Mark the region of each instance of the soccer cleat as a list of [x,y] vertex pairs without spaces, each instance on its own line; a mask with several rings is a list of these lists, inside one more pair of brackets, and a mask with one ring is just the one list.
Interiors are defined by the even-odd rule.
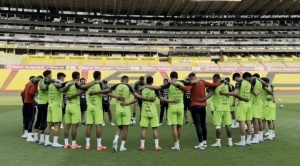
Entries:
[[103,128],[105,125],[105,123],[102,123]]
[[190,124],[187,120],[185,124],[185,125],[189,125]]
[[228,145],[229,147],[233,147],[233,146],[232,142],[229,142]]
[[106,149],[108,148],[104,146],[99,146],[101,147],[97,147],[97,151],[107,150]]
[[267,132],[263,135],[267,137],[268,135],[269,137],[269,132]]
[[207,142],[205,142],[207,141],[203,142],[203,145],[206,149],[207,145]]
[[90,150],[90,146],[86,146],[85,148],[86,150]]
[[115,126],[115,125],[112,121],[111,124],[110,122],[111,126]]
[[54,127],[52,125],[51,130],[54,130]]
[[59,148],[64,147],[64,146],[58,143],[56,145],[52,145],[52,148]]
[[180,147],[175,147],[175,146],[171,148],[172,150],[176,151],[180,151]]
[[250,144],[258,144],[260,142],[258,141],[254,139],[253,138],[250,142]]
[[213,146],[211,147],[221,148],[221,144],[216,143],[210,146]]
[[246,146],[251,146],[251,141],[247,142],[246,141]]
[[85,126],[87,125],[83,122],[82,121],[81,126]]
[[238,124],[234,125],[231,125],[231,127],[232,129],[237,128],[239,128]]
[[81,147],[81,146],[77,144],[73,145],[75,146],[71,146],[72,151],[73,150],[82,148]]
[[26,139],[27,139],[28,135],[27,134],[23,134],[21,137],[21,138]]
[[29,137],[25,140],[28,142],[35,142],[34,138],[30,137]]
[[45,147],[52,146],[52,143],[50,142],[46,143],[46,141],[44,145]]
[[274,139],[270,136],[267,137],[263,139],[269,140],[273,140]]
[[145,151],[145,147],[140,147],[139,150],[141,151]]
[[159,122],[159,126],[162,126],[164,124],[160,123]]
[[61,123],[60,129],[64,129],[63,125]]
[[205,148],[205,146],[199,145],[193,147],[196,149],[204,150]]
[[64,149],[72,148],[71,147],[71,145],[64,145]]
[[113,152],[116,152],[117,151],[118,143],[117,141],[113,141],[113,148],[112,146]]
[[39,143],[39,139],[34,139],[34,143]]
[[40,145],[44,145],[46,143],[44,141],[40,141],[39,144]]
[[157,146],[156,148],[155,146],[155,151],[161,151],[163,149],[159,146]]
[[235,143],[236,146],[246,146],[245,142],[244,144],[241,142]]
[[124,147],[120,147],[120,152],[126,151],[126,148]]

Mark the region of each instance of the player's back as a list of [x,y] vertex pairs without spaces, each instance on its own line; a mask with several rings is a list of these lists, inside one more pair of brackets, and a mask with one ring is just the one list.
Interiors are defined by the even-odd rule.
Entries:
[[59,87],[58,89],[52,82],[49,86],[48,91],[48,99],[49,105],[56,105],[61,106],[62,104],[63,98],[63,94],[59,91]]
[[102,107],[102,94],[93,95],[89,95],[90,92],[94,91],[98,91],[102,90],[102,85],[100,84],[95,84],[91,86],[87,91],[88,97],[87,99],[88,107],[91,107],[96,106],[100,108],[101,105]]
[[[39,86],[38,87],[38,104],[46,104],[48,101],[48,90],[44,91],[41,90]],[[42,82],[41,83],[43,87],[46,87],[47,86],[44,79],[40,81]]]
[[[262,86],[263,86],[261,82],[257,79],[255,79],[251,82],[254,84],[253,89],[255,92],[258,92],[262,90]],[[253,102],[257,102],[261,103],[262,101],[262,93],[261,93],[257,96],[256,96],[252,94],[252,98]]]
[[[133,94],[133,90],[131,86],[127,84],[116,84],[118,85],[113,85],[115,86],[111,87],[112,90],[116,90],[115,91],[118,96],[121,96],[125,98],[125,102],[129,102],[131,98],[130,97],[132,92]],[[122,101],[118,100],[116,101],[117,105],[120,105]]]
[[[240,96],[247,99],[250,99],[251,91],[251,85],[248,81],[244,80],[240,80],[242,81],[239,81],[240,85],[239,94],[238,92],[239,96]],[[246,102],[242,100],[238,100],[238,103],[244,103]]]
[[229,96],[223,95],[220,94],[221,91],[228,92],[229,92],[229,86],[227,84],[223,83],[221,85],[216,88],[213,96],[213,102],[215,103],[214,107],[215,107],[214,111],[230,111],[230,109]]
[[[168,89],[168,96],[169,100],[177,100],[180,102],[176,103],[169,103],[169,107],[184,107],[184,103],[183,98],[184,100],[184,93],[178,88],[172,85],[170,85],[170,87]],[[181,86],[185,85],[181,82],[177,81],[175,82]]]
[[[142,116],[151,117],[157,116],[157,111],[156,102],[143,101],[142,108]],[[150,98],[156,98],[156,95],[157,97],[159,92],[157,91],[146,88],[141,91],[143,97]]]
[[[70,96],[75,94],[79,92],[80,90],[80,84],[79,86],[76,82],[76,84],[70,86],[70,87],[66,93],[68,97],[69,96]],[[67,105],[69,104],[73,104],[80,105],[80,96],[77,96],[71,99],[68,99],[67,101]],[[67,87],[68,85],[68,84],[71,82],[67,83]]]
[[[262,93],[262,100],[264,105],[269,105],[274,102],[272,101],[274,100],[267,100],[271,98],[272,98],[272,94],[271,96],[267,91],[264,90]],[[267,89],[273,92],[272,86],[270,85],[268,85]]]

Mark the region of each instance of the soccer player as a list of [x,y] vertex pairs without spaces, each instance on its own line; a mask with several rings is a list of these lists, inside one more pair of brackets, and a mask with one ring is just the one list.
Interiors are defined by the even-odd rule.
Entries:
[[171,84],[167,84],[159,87],[146,85],[145,87],[151,89],[155,90],[164,89],[168,89],[168,99],[171,100],[178,100],[178,103],[169,103],[168,115],[168,122],[171,124],[173,137],[175,144],[175,146],[171,148],[172,150],[179,151],[180,149],[179,141],[181,136],[181,127],[183,124],[184,108],[184,104],[183,100],[184,94],[179,88],[179,87],[184,85],[182,82],[178,81],[178,73],[174,71],[170,73],[170,75],[172,86]]
[[[123,132],[122,135],[122,140],[120,148],[120,151],[126,151],[125,145],[127,137],[128,131],[128,127],[130,124],[130,114],[131,110],[129,106],[121,106],[122,101],[117,99],[116,104],[116,119],[118,128],[117,129],[115,137],[113,141],[113,151],[117,151],[118,141],[120,133]],[[149,99],[144,97],[140,95],[136,92],[134,92],[133,88],[129,85],[128,84],[129,80],[128,76],[122,76],[121,81],[121,83],[115,85],[110,88],[111,91],[115,91],[116,95],[124,97],[125,101],[126,102],[130,101],[131,94],[133,94],[136,98],[141,99],[147,101],[154,101],[155,99],[153,98]]]
[[[145,87],[145,80],[143,76],[141,76],[138,82],[136,82],[134,86],[134,90],[141,95],[141,89],[144,85]],[[139,101],[138,102],[134,104],[133,109],[133,118],[131,119],[132,123],[132,124],[136,124],[136,118],[135,120],[136,112],[136,107],[138,106],[140,110],[140,117],[139,122],[141,119],[141,112],[142,102],[141,100]]]
[[[112,121],[112,115],[111,111],[110,102],[112,98],[108,95],[104,93],[102,96],[102,101],[103,111],[103,115],[106,111],[108,115],[108,116],[111,126],[115,126],[115,125]],[[103,80],[102,82],[103,86],[103,89],[109,89],[110,87],[109,88],[107,84],[108,82],[107,80]],[[105,123],[103,119],[102,127],[103,126],[105,126]]]
[[25,91],[26,87],[31,81],[35,79],[35,76],[30,76],[29,78],[29,82],[26,84],[24,89],[21,93],[22,103],[23,103],[22,110],[23,126],[23,127],[22,131],[23,133],[21,137],[22,138],[27,139],[28,135],[28,130],[25,130],[25,119],[26,121],[25,116],[25,112],[26,114],[24,107],[25,107],[24,105],[25,95]]
[[[274,94],[274,90],[272,85],[270,85],[270,80],[267,78],[262,78],[262,80],[266,83],[264,83],[262,96],[263,100],[263,119],[268,122],[268,129],[269,127],[268,136],[264,139],[272,140],[275,136],[274,128],[275,128],[274,122],[276,118],[276,107]],[[264,127],[265,129],[265,124]]]
[[[168,103],[164,102],[161,101],[160,104],[160,116],[159,120],[160,124],[159,124],[161,127],[164,115],[165,110],[167,115],[168,107]],[[161,89],[160,92],[163,98],[168,99],[168,89]],[[169,84],[169,82],[167,78],[165,78],[163,82],[163,85],[165,85]]]
[[90,150],[90,141],[91,131],[94,123],[96,127],[97,146],[97,150],[99,151],[104,150],[107,148],[104,146],[102,146],[101,139],[102,130],[101,129],[101,124],[103,123],[103,119],[102,98],[102,94],[107,93],[108,96],[114,97],[122,101],[123,97],[119,97],[114,95],[110,93],[107,92],[111,91],[108,88],[104,89],[102,83],[100,83],[101,77],[101,72],[96,70],[93,74],[94,80],[96,82],[100,82],[98,83],[93,85],[87,90],[88,96],[87,118],[86,123],[87,123],[86,132],[86,150]]
[[[222,95],[233,95],[238,99],[237,102],[236,112],[237,120],[239,121],[240,131],[241,141],[237,143],[234,145],[241,146],[251,145],[252,130],[251,125],[252,115],[251,106],[249,101],[252,88],[250,81],[252,76],[249,72],[244,72],[243,77],[238,73],[234,73],[233,76],[233,80],[236,81],[235,90],[232,92],[223,92]],[[245,126],[245,122],[248,128],[247,133],[247,142],[245,139],[246,131]]]
[[188,77],[189,78],[189,82],[185,84],[190,84],[190,86],[184,86],[180,85],[179,88],[184,91],[190,90],[191,92],[191,112],[192,116],[195,126],[199,143],[196,147],[194,148],[204,150],[207,145],[207,138],[206,117],[206,105],[207,105],[206,101],[209,97],[210,96],[205,96],[206,87],[214,88],[219,86],[221,84],[220,82],[214,83],[210,83],[200,79],[196,77],[195,73],[190,73]]
[[[82,126],[86,126],[85,119],[85,113],[87,109],[87,106],[86,93],[82,93],[80,96],[80,102],[81,118],[81,124]],[[85,78],[81,78],[80,80],[80,84],[83,85],[87,84],[85,82]]]
[[251,83],[253,88],[252,94],[252,98],[251,103],[252,101],[253,119],[254,134],[254,138],[251,142],[252,144],[256,144],[260,142],[263,142],[263,131],[262,114],[263,104],[262,100],[261,96],[262,97],[263,84],[262,83],[258,78],[260,78],[260,75],[256,73],[256,74],[253,75]]
[[184,94],[184,113],[185,125],[189,125],[188,116],[188,112],[190,109],[191,100],[190,99],[190,93],[191,95],[190,91],[186,91]]
[[[236,123],[235,108],[236,106],[235,101],[235,97],[233,96],[229,96],[230,109],[231,111],[232,123],[231,128],[239,128],[239,127],[238,123]],[[233,92],[234,90],[234,85],[230,84],[230,80],[231,81],[229,77],[226,77],[225,79],[229,85],[229,92]]]
[[[48,98],[47,127],[45,131],[45,142],[44,146],[46,147],[52,145],[53,148],[56,148],[64,146],[62,145],[57,142],[59,134],[61,122],[62,122],[62,111],[63,93],[67,91],[74,83],[75,82],[70,82],[66,87],[66,83],[64,83],[64,80],[66,76],[64,73],[59,72],[58,74],[57,72],[57,80],[49,85],[48,92]],[[51,128],[54,123],[54,131],[53,144],[49,141],[50,133]]]
[[25,132],[28,131],[27,138],[27,142],[34,142],[34,138],[32,138],[32,129],[34,121],[35,113],[35,108],[34,108],[37,103],[36,103],[35,99],[37,92],[38,80],[39,82],[40,77],[36,79],[34,79],[26,85],[24,92],[24,110],[25,128]]
[[[43,145],[45,142],[44,135],[44,131],[47,125],[47,118],[48,100],[48,89],[49,85],[51,82],[52,75],[50,70],[45,70],[43,73],[44,79],[41,79],[38,84],[38,114],[34,129],[35,129],[34,136],[34,142],[38,143]],[[40,141],[38,138],[38,134],[40,131]]]
[[[65,144],[64,148],[66,149],[69,148],[74,149],[78,149],[82,147],[76,143],[77,131],[78,125],[81,120],[80,101],[80,95],[84,93],[86,89],[99,82],[95,81],[85,85],[81,85],[79,82],[80,77],[80,73],[76,71],[72,73],[72,81],[72,82],[71,82],[67,83],[67,85],[72,83],[73,82],[75,82],[67,91],[66,93],[67,97],[67,102],[65,118],[65,122],[66,126],[64,132]],[[70,127],[72,127],[72,144],[70,145],[68,141],[68,139]]]
[[[146,131],[149,125],[150,123],[150,125],[153,130],[153,134],[155,145],[155,150],[160,152],[161,148],[159,145],[158,134],[157,127],[159,126],[159,122],[158,120],[156,103],[155,102],[143,101],[142,107],[141,124],[142,129],[141,134],[141,144],[140,149],[141,151],[145,151],[145,145]],[[146,88],[144,88],[141,92],[143,97],[148,98],[158,98],[163,102],[171,103],[175,103],[179,102],[177,100],[169,101],[169,100],[162,97],[158,90],[153,90]],[[149,75],[146,79],[146,84],[150,86],[152,86],[153,82],[153,77]],[[135,99],[134,100],[128,103],[122,103],[123,106],[126,106],[138,101],[139,100]]]
[[[231,126],[231,121],[230,106],[231,104],[229,100],[229,96],[223,95],[222,96],[222,92],[230,92],[229,84],[227,83],[222,83],[221,85],[216,88],[213,95],[214,111],[213,118],[213,122],[216,128],[216,143],[210,146],[215,147],[221,147],[221,124],[225,125],[228,138],[228,146],[231,147],[233,146],[232,141],[232,134],[230,124]],[[213,77],[213,82],[220,82],[221,80],[220,75],[216,73]]]
[[[213,98],[214,90],[215,92],[214,88],[207,88],[206,92],[207,94],[205,98],[206,98],[206,100],[210,98],[211,100],[209,104],[210,110],[211,110],[211,114],[213,115],[215,107]],[[201,102],[199,99],[197,100]],[[204,99],[203,101],[205,101]]]

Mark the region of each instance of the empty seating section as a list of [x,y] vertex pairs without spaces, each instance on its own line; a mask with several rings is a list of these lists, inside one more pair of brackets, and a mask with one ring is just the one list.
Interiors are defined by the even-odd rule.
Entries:
[[282,62],[288,67],[300,67],[300,62]]
[[260,62],[256,62],[250,61],[252,62],[239,62],[239,64],[243,67],[264,67]]
[[239,63],[235,62],[218,62],[218,65],[222,67],[241,67],[241,65]]
[[149,63],[147,62],[133,61],[128,61],[127,64],[129,66],[149,66]]
[[150,66],[154,66],[165,67],[169,67],[172,65],[168,62],[150,62]]
[[175,67],[191,67],[192,65],[191,61],[175,61],[177,62],[172,62],[172,66]]
[[299,83],[300,85],[300,74],[283,73],[279,73],[275,74],[275,79],[274,77],[273,84],[277,85],[275,84],[286,85],[283,87],[276,87],[275,85],[275,90],[300,90]]
[[103,66],[104,65],[102,61],[85,61],[87,62],[83,62],[82,65],[83,66]]
[[5,55],[0,55],[0,64],[13,64],[17,65],[15,64],[20,64],[22,60],[23,56],[6,55]]
[[127,66],[127,62],[117,61],[106,61],[106,66]]
[[1,68],[0,73],[2,79],[0,79],[0,89],[1,89],[6,80],[9,76],[11,72],[11,70],[9,69],[2,69]]
[[262,62],[262,64],[266,67],[287,67],[284,63],[280,62]]
[[196,66],[203,67],[221,67],[219,65],[214,62],[194,62],[198,65]]

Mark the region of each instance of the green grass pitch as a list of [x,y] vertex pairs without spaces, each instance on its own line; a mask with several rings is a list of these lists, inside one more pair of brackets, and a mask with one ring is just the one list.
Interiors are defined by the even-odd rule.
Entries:
[[[193,125],[183,127],[182,137],[180,141],[181,147],[181,151],[177,152],[170,150],[171,146],[174,144],[171,133],[171,127],[166,125],[159,127],[159,131],[160,145],[163,149],[159,152],[154,151],[154,143],[150,127],[147,132],[146,147],[146,152],[141,152],[138,150],[140,145],[140,132],[141,128],[137,125],[129,128],[129,133],[126,145],[127,151],[113,153],[111,149],[116,127],[108,125],[107,115],[105,115],[106,125],[103,129],[102,143],[109,148],[105,151],[99,152],[95,150],[96,144],[95,132],[94,131],[91,140],[91,150],[87,151],[83,149],[75,150],[55,149],[28,142],[21,138],[22,130],[21,101],[19,96],[2,94],[0,97],[0,121],[1,125],[0,132],[0,157],[1,165],[16,166],[20,165],[25,166],[29,165],[48,166],[68,165],[73,166],[95,165],[110,166],[118,165],[123,166],[147,165],[152,166],[167,165],[171,166],[198,165],[205,165],[209,166],[218,165],[226,166],[227,165],[300,165],[299,153],[300,143],[299,138],[300,114],[299,110],[300,106],[299,102],[298,95],[278,95],[277,98],[282,100],[278,104],[284,104],[284,109],[277,108],[276,133],[276,137],[274,141],[265,141],[264,143],[247,147],[227,147],[227,140],[224,128],[222,134],[222,148],[218,149],[209,147],[204,150],[197,150],[193,147],[198,144],[194,127]],[[215,142],[215,135],[214,128],[212,124],[212,117],[208,109],[207,114],[208,138],[208,146]],[[77,142],[84,147],[85,145],[85,127],[79,127]],[[233,142],[239,141],[239,129],[233,129]],[[61,130],[59,139],[59,143],[63,144],[63,134]],[[111,109],[114,110],[114,105]],[[50,139],[52,142],[52,135]]]

